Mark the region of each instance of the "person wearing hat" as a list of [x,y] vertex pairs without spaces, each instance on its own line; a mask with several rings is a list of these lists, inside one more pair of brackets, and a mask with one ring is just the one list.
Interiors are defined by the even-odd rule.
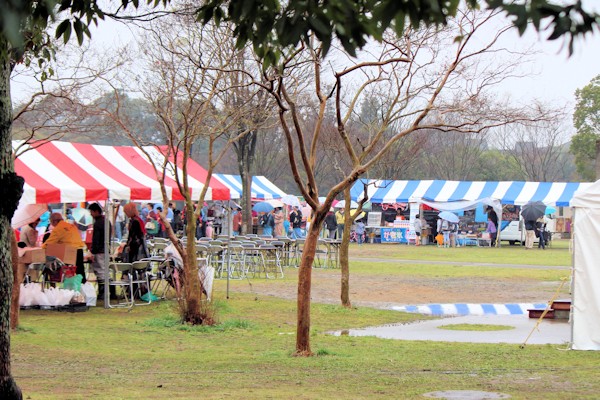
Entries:
[[49,244],[62,244],[77,248],[76,259],[76,273],[83,276],[82,283],[86,282],[83,254],[83,248],[87,247],[82,239],[78,228],[74,225],[64,221],[62,214],[55,212],[50,215],[50,223],[53,228],[50,234],[41,246],[46,249]]

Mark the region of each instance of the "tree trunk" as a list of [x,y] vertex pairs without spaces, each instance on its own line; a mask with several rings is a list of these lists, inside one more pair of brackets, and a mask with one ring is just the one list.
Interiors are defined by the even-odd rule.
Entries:
[[242,199],[240,199],[242,208],[242,234],[252,233],[253,226],[251,196],[252,174],[251,176],[252,167],[254,163],[257,135],[257,131],[250,131],[238,140],[234,145],[238,163],[238,171],[240,175],[242,183]]
[[295,355],[300,356],[312,356],[310,345],[310,306],[312,269],[319,237],[320,227],[319,223],[313,222],[310,226],[309,231],[306,237],[300,263],[298,277],[297,318],[296,350]]
[[195,325],[199,325],[203,323],[203,316],[200,308],[202,292],[198,272],[196,257],[195,241],[196,221],[196,213],[186,213],[187,222],[186,227],[187,242],[185,254],[182,254],[184,265],[184,296],[185,300],[184,313],[183,317],[185,322]]
[[11,243],[14,233],[10,225],[10,221],[22,194],[23,180],[19,180],[14,173],[14,165],[12,155],[12,107],[10,91],[10,64],[9,47],[4,38],[0,34],[0,174],[0,189],[3,193],[0,197],[0,399],[22,399],[22,394],[11,374],[10,329],[10,312],[13,278]]
[[345,211],[345,221],[342,242],[340,246],[340,250],[339,258],[340,256],[341,279],[341,305],[349,309],[351,307],[351,303],[349,295],[349,245],[350,227],[352,222],[349,217],[350,215],[350,185],[344,191],[344,197],[346,206]]
[[11,300],[10,319],[10,325],[12,330],[14,330],[18,327],[19,321],[19,313],[20,309],[19,305],[20,289],[20,285],[23,281],[26,271],[26,266],[18,262],[18,250],[16,237],[13,232],[11,243],[12,269],[13,271],[13,284]]
[[242,194],[241,205],[243,210],[242,219],[242,234],[253,234],[252,202],[251,204],[251,187],[252,177],[249,170],[247,163],[243,163],[243,165],[240,165],[240,171],[242,183]]

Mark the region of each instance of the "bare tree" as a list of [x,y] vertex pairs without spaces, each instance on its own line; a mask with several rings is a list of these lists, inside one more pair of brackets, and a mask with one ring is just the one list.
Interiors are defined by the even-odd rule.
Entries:
[[[468,113],[469,105],[486,91],[488,85],[500,79],[483,67],[470,70],[476,61],[494,51],[496,56],[503,51],[495,44],[508,28],[499,30],[486,40],[477,36],[480,29],[495,17],[493,13],[480,14],[462,13],[443,30],[428,29],[409,31],[402,37],[386,36],[380,46],[375,46],[356,60],[338,58],[330,63],[321,59],[321,48],[314,41],[307,41],[290,53],[271,74],[271,85],[264,85],[277,102],[281,125],[286,138],[288,155],[294,179],[301,193],[313,210],[314,217],[307,236],[299,270],[298,293],[298,314],[296,348],[296,355],[310,355],[310,307],[311,273],[319,233],[326,214],[336,196],[348,188],[398,142],[420,130],[435,130],[445,132],[479,132],[491,126],[500,125],[519,118],[517,114],[491,111],[485,118]],[[327,192],[325,203],[319,204],[319,187],[315,177],[318,149],[322,143],[328,109],[335,116],[338,141],[342,144],[344,160],[340,158],[338,164],[345,175]],[[351,116],[359,115],[361,100],[373,93],[386,93],[377,122],[366,135],[353,125]],[[315,127],[309,131],[304,123],[301,105],[306,93],[298,76],[306,74],[307,69],[312,73],[312,95],[318,102]],[[465,116],[460,120],[445,118],[448,114]],[[331,73],[331,80],[327,80],[326,73]]]
[[[114,104],[109,108],[98,107],[97,112],[112,120],[142,151],[144,145],[161,145],[165,156],[165,161],[159,164],[146,152],[147,159],[153,164],[157,179],[162,184],[163,210],[160,217],[170,239],[182,256],[184,267],[184,292],[180,299],[180,308],[183,321],[194,324],[210,324],[214,322],[212,305],[201,301],[203,290],[198,274],[195,241],[196,223],[200,215],[201,206],[195,208],[193,203],[203,204],[214,169],[232,144],[257,127],[250,122],[256,110],[252,102],[254,96],[251,92],[244,101],[230,102],[227,93],[240,88],[228,76],[237,66],[235,62],[240,52],[234,48],[228,30],[216,29],[212,24],[201,26],[195,23],[190,15],[184,10],[144,26],[146,33],[142,47],[144,51],[129,70],[133,75],[105,82],[112,90]],[[156,137],[151,140],[140,138],[128,123],[123,110],[122,93],[137,88],[144,99],[150,103],[152,113],[161,122]],[[186,212],[186,235],[188,239],[185,245],[178,240],[166,218],[166,212],[169,199],[164,183],[167,170],[172,171],[185,202]],[[193,145],[202,146],[207,158],[203,161],[208,173],[200,194],[192,192],[188,174],[188,162]]]
[[537,119],[533,117],[531,121],[500,128],[497,135],[501,148],[519,169],[520,174],[524,180],[546,182],[568,180],[574,172],[572,158],[568,152],[568,144],[570,137],[569,129],[564,122],[569,119],[563,111],[549,109],[539,104],[536,113]]
[[66,139],[72,141],[89,141],[93,138],[96,142],[100,134],[109,143],[114,143],[115,137],[110,127],[106,127],[106,122],[90,116],[88,105],[97,94],[96,88],[115,74],[124,64],[125,60],[119,52],[102,57],[88,45],[81,47],[73,44],[63,45],[55,42],[51,48],[56,56],[42,65],[32,62],[18,66],[10,79],[17,81],[27,79],[29,88],[26,99],[17,105],[13,118],[13,137],[27,141],[32,140],[49,140]]
[[[233,142],[233,147],[236,157],[237,169],[242,181],[242,233],[252,233],[252,214],[251,191],[252,177],[257,159],[259,136],[267,137],[263,135],[276,123],[272,116],[273,105],[271,99],[264,90],[257,90],[257,86],[253,85],[252,76],[248,71],[258,72],[261,68],[261,63],[253,57],[253,52],[247,48],[242,48],[231,61],[228,71],[225,77],[229,82],[229,90],[221,92],[221,101],[233,108],[242,108],[246,110],[247,119],[240,119],[237,125],[233,126],[229,136],[238,139]],[[231,35],[229,48],[235,48],[234,40],[228,26],[224,25],[220,29],[228,31]],[[258,153],[262,162],[268,161],[263,147],[262,152]],[[274,145],[269,147],[277,149]]]

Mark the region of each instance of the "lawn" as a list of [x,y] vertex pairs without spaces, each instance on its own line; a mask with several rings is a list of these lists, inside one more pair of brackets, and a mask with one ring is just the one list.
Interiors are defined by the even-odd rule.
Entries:
[[554,240],[546,250],[539,250],[535,247],[529,250],[522,246],[512,246],[503,242],[502,247],[496,248],[471,246],[456,248],[440,248],[434,245],[422,246],[408,246],[400,244],[370,244],[359,246],[353,243],[350,248],[354,260],[363,258],[374,259],[394,259],[440,261],[465,262],[506,264],[519,264],[553,266],[567,266],[571,264],[571,257],[568,240]]
[[[21,311],[21,328],[12,335],[13,372],[27,399],[289,399],[416,399],[428,392],[443,390],[479,390],[506,393],[517,399],[597,398],[600,386],[596,378],[600,353],[566,351],[566,345],[529,345],[522,349],[517,345],[385,340],[376,338],[327,335],[328,331],[410,321],[420,316],[364,307],[347,310],[336,305],[312,303],[311,344],[316,356],[309,358],[292,357],[295,341],[295,301],[232,291],[226,300],[224,281],[217,281],[214,302],[220,324],[213,327],[192,327],[178,324],[174,300],[136,307],[132,310],[93,308],[86,312],[76,314],[34,310]],[[391,247],[352,246],[352,258],[366,258],[370,252],[379,257],[394,257]],[[420,260],[436,261],[437,251],[472,250],[431,248],[421,253]],[[555,258],[564,258],[564,264],[558,261],[550,265],[568,265],[568,247],[559,250],[557,245]],[[369,267],[352,261],[350,267],[358,273],[367,273]],[[484,259],[477,253],[471,262],[495,263],[495,256]],[[416,249],[396,246],[399,259]],[[270,285],[289,285],[292,278],[268,281]],[[488,269],[508,274],[514,273],[514,268],[497,267]],[[494,254],[496,249],[476,249],[483,253]],[[519,264],[529,263],[523,250]],[[507,252],[516,252],[520,249],[506,248]]]

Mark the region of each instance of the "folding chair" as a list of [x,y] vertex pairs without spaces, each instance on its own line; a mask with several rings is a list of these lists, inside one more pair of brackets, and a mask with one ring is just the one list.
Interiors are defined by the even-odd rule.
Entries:
[[110,277],[109,286],[112,286],[116,288],[120,288],[120,293],[115,289],[117,296],[121,296],[124,301],[118,300],[117,304],[111,304],[109,300],[108,308],[114,308],[125,307],[132,308],[134,304],[133,299],[133,287],[131,278],[132,272],[132,263],[111,263],[109,266],[109,271]]
[[246,276],[245,255],[245,251],[244,247],[240,244],[235,243],[231,243],[227,246],[227,250],[225,256],[221,260],[221,272],[218,276],[222,276],[222,272],[225,271],[229,274],[229,279],[242,279]]
[[224,246],[211,244],[208,248],[208,264],[214,268],[220,278],[223,274],[226,267],[226,250]]
[[281,261],[283,252],[284,252],[285,244],[283,241],[273,241],[269,244],[261,246],[261,248],[266,250],[265,265],[265,271],[268,278],[270,273],[272,273],[276,279],[278,273],[282,279],[284,275]]
[[242,248],[242,261],[243,275],[241,276],[246,276],[251,273],[253,277],[259,276],[262,270],[265,272],[265,276],[268,277],[268,274],[265,265],[265,260],[262,253],[259,248],[255,243],[251,241],[247,241],[240,244]]
[[150,261],[141,261],[136,261],[131,264],[131,286],[133,290],[132,301],[135,306],[135,298],[137,297],[141,298],[144,294],[148,294],[148,300],[146,301],[138,302],[139,305],[147,305],[152,303],[151,287],[150,282],[149,275]]
[[175,266],[175,262],[170,258],[166,258],[159,266],[156,274],[149,277],[150,282],[155,282],[152,285],[152,292],[158,295],[162,285],[162,291],[159,297],[163,299],[167,299],[167,294],[172,287],[179,296],[182,285],[181,278],[181,271]]
[[313,267],[318,268],[328,268],[328,245],[324,239],[318,239],[317,246],[315,252],[315,256],[313,264]]
[[152,256],[159,256],[163,254],[164,250],[168,245],[168,243],[164,242],[155,242],[151,245],[150,254]]

